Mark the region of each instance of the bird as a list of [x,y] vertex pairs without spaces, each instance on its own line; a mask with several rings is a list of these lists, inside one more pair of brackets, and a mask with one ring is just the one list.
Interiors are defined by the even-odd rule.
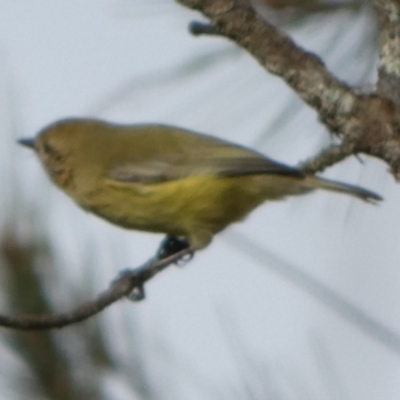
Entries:
[[383,200],[380,195],[360,187],[331,180],[304,173],[298,169],[273,160],[254,150],[211,136],[172,126],[156,124],[144,124],[126,125],[91,119],[68,118],[53,123],[43,129],[33,138],[20,139],[19,143],[34,150],[52,181],[84,209],[118,226],[129,229],[167,234],[160,254],[165,255],[189,246],[193,251],[202,249],[209,245],[215,235],[231,224],[244,219],[251,211],[264,202],[280,200],[288,196],[304,194],[319,189],[346,194],[368,202],[377,202]]

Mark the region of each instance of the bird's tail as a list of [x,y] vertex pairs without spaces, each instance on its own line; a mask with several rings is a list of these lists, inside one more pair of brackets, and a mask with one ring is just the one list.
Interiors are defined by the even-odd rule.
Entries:
[[381,196],[373,192],[363,188],[353,185],[343,183],[313,176],[307,176],[304,181],[306,187],[312,189],[323,189],[332,191],[340,193],[348,194],[356,197],[364,201],[371,203],[376,203],[383,200]]

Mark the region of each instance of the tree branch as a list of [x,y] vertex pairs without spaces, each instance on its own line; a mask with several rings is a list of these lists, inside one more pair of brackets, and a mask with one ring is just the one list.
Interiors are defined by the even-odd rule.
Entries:
[[378,93],[392,100],[397,104],[400,104],[400,2],[397,0],[374,0],[374,3],[378,18],[379,30],[379,52],[378,87]]
[[[181,4],[201,12],[208,18],[219,34],[229,38],[253,55],[266,70],[281,77],[305,102],[317,111],[319,118],[332,133],[342,138],[347,145],[352,144],[354,154],[363,153],[377,157],[388,163],[395,178],[400,180],[400,102],[396,101],[400,93],[400,55],[399,0],[374,0],[380,17],[381,39],[381,57],[380,78],[378,94],[361,94],[336,78],[326,69],[322,61],[315,55],[300,48],[286,35],[278,30],[256,13],[249,0],[176,0]],[[329,150],[331,154],[326,154],[309,170],[320,169],[342,156],[338,148]]]
[[110,288],[101,293],[97,298],[84,304],[69,312],[55,314],[41,315],[23,315],[15,317],[0,315],[0,326],[22,330],[42,330],[46,329],[59,328],[78,322],[80,322],[100,312],[115,302],[124,297],[134,294],[132,300],[139,300],[143,298],[143,284],[170,265],[193,253],[192,248],[187,248],[166,258],[160,259],[151,259],[142,266],[135,269],[126,271],[111,284]]
[[348,86],[337,79],[327,71],[322,61],[315,55],[300,48],[287,36],[259,16],[248,1],[240,0],[178,0],[178,2],[190,8],[201,11],[210,21],[219,34],[229,38],[245,49],[257,59],[261,65],[270,72],[283,78],[288,85],[292,87],[303,100],[312,107],[325,119],[335,119],[335,126],[341,127],[354,109],[356,97]]
[[306,174],[314,174],[322,171],[336,163],[341,161],[354,153],[354,144],[345,141],[338,145],[333,145],[324,150],[318,155],[300,164],[299,168]]

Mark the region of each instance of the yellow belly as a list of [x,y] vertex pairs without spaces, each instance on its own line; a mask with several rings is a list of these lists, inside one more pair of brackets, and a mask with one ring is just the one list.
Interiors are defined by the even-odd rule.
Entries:
[[98,190],[90,195],[81,196],[85,203],[78,198],[74,198],[81,206],[113,223],[126,228],[154,232],[165,233],[173,235],[186,237],[193,246],[199,248],[206,246],[211,240],[212,236],[223,229],[228,225],[243,218],[254,208],[268,198],[275,199],[291,193],[288,191],[289,183],[293,186],[293,178],[290,182],[285,177],[262,175],[254,176],[228,177],[196,176],[155,184],[148,184],[126,183],[108,179],[104,181],[102,185],[96,185]]
[[243,178],[218,178],[207,176],[198,176],[177,180],[149,185],[127,183],[110,180],[105,181],[104,185],[96,186],[102,188],[88,196],[84,195],[85,203],[81,202],[79,198],[76,199],[84,208],[108,220],[113,223],[126,228],[155,232],[187,237],[190,242],[207,242],[199,244],[192,243],[190,244],[203,247],[210,241],[213,234],[223,229],[230,223],[242,218],[263,199],[253,191],[252,196],[242,185]]

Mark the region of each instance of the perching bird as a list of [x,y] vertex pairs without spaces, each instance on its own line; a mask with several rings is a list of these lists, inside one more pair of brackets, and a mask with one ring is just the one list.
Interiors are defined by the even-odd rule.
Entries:
[[201,249],[209,244],[213,236],[234,222],[241,220],[257,206],[268,200],[278,200],[290,195],[302,194],[318,188],[349,194],[365,201],[378,201],[383,199],[379,195],[359,187],[304,174],[299,170],[274,161],[255,151],[209,136],[174,127],[159,125],[119,125],[96,120],[66,119],[44,128],[35,139],[20,139],[20,143],[35,150],[51,179],[83,208],[121,227],[152,232],[167,233],[170,237],[185,239],[192,249]]

